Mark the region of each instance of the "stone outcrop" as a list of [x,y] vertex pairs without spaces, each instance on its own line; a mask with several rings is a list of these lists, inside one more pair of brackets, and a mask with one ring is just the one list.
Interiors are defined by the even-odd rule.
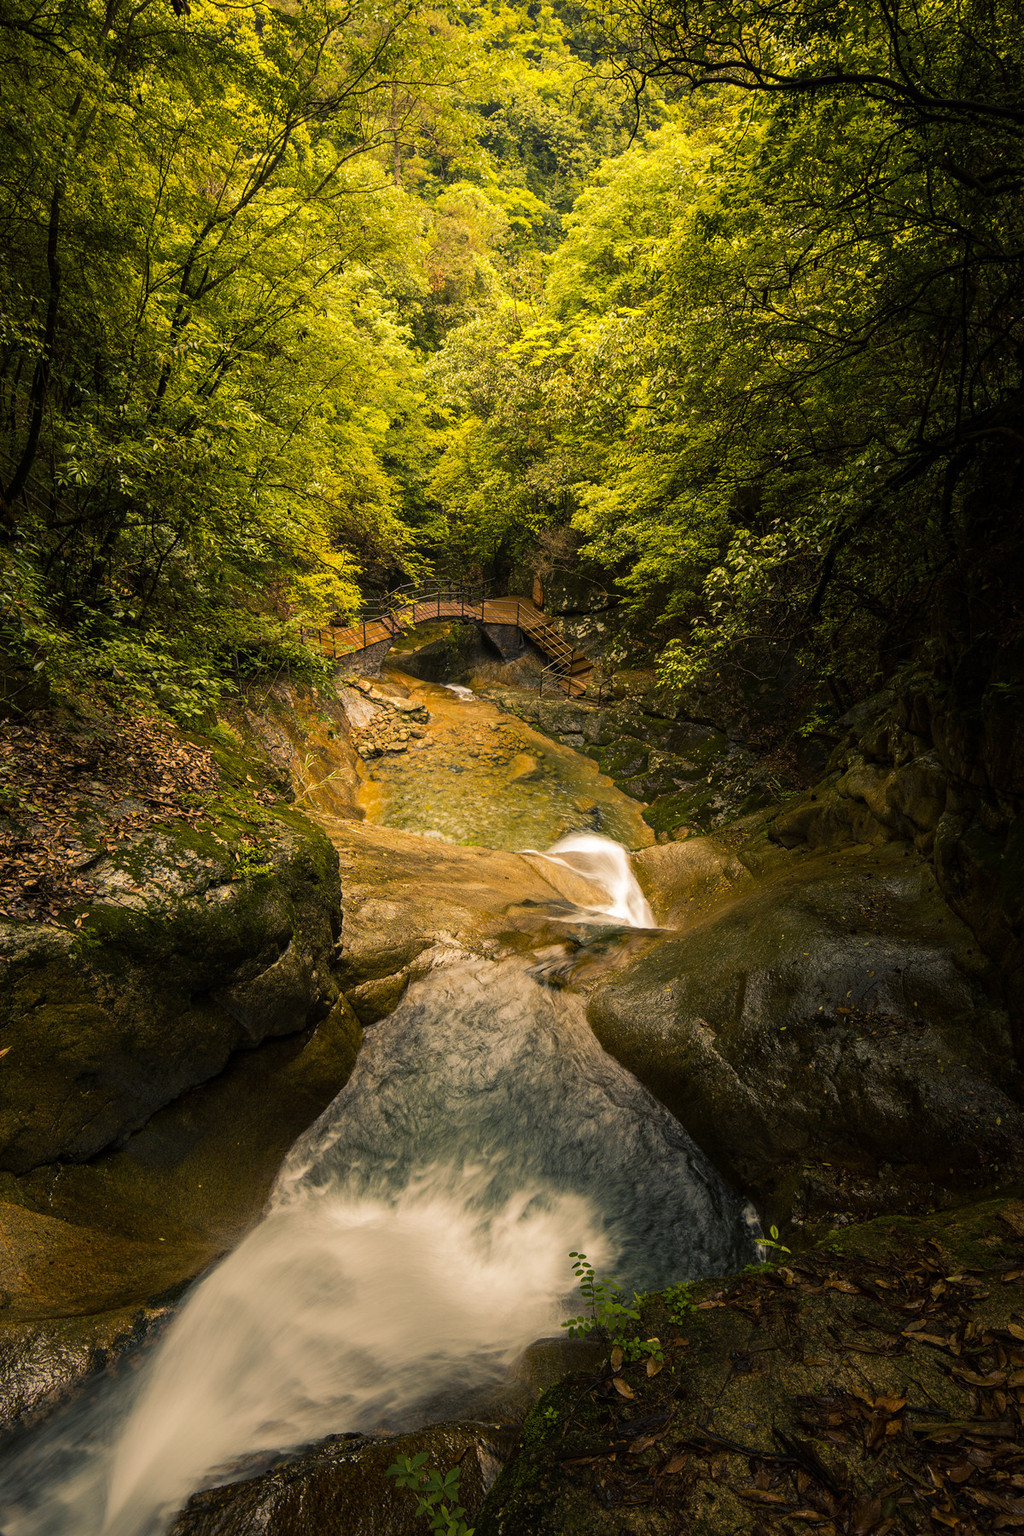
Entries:
[[299,1031],[330,1013],[338,994],[332,967],[341,918],[337,857],[324,835],[299,815],[282,810],[266,816],[259,845],[241,841],[235,827],[170,828],[123,847],[95,876],[100,894],[72,928],[6,923],[2,931],[3,985],[0,994],[0,1041],[5,1052],[0,1087],[0,1168],[16,1173],[59,1159],[82,1160],[121,1140],[183,1091],[218,1074],[234,1050],[255,1046],[265,1038]]
[[771,835],[784,847],[822,848],[857,842],[877,844],[904,839],[931,858],[942,893],[1000,969],[1018,1028],[1024,1028],[1024,809],[1024,722],[1017,702],[1020,644],[1006,651],[987,687],[972,698],[967,689],[939,685],[934,675],[918,675],[867,701],[845,717],[845,734],[833,756],[830,774],[811,791],[784,806],[773,822]]
[[683,929],[649,941],[633,959],[593,989],[588,1015],[600,1041],[672,1110],[732,1182],[778,1216],[898,1209],[991,1182],[1024,1172],[1024,1123],[1013,1036],[993,970],[971,933],[945,902],[929,863],[905,845],[847,848],[816,856],[779,854],[762,834],[733,849],[706,838],[649,849],[637,856],[638,873],[659,918]]
[[647,676],[639,692],[617,678],[616,690],[621,696],[606,704],[499,687],[487,690],[499,706],[564,744],[587,754],[631,797],[647,804],[643,816],[655,832],[667,838],[705,831],[770,803],[778,794],[778,781],[759,765],[756,755],[715,726],[685,718],[680,698],[669,690],[653,688]]
[[820,1248],[790,1257],[772,1272],[703,1283],[644,1303],[640,1336],[659,1338],[665,1365],[650,1376],[643,1361],[605,1359],[604,1368],[574,1375],[546,1393],[527,1419],[516,1453],[500,1474],[475,1521],[477,1536],[724,1536],[810,1530],[828,1536],[1015,1529],[1021,1515],[1016,1493],[1024,1451],[1016,1382],[1023,1364],[1019,1320],[1024,1302],[1020,1202],[996,1201],[923,1220],[881,1220],[834,1235]]

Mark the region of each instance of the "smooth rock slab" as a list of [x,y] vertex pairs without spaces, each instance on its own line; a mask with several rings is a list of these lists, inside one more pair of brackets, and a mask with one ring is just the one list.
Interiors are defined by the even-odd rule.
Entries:
[[169,1536],[421,1536],[427,1524],[417,1513],[416,1493],[398,1487],[385,1471],[401,1455],[412,1456],[425,1449],[429,1465],[445,1472],[458,1465],[460,1473],[460,1500],[471,1522],[512,1446],[516,1431],[507,1425],[468,1423],[438,1424],[409,1435],[379,1440],[342,1436],[291,1458],[255,1479],[203,1492],[193,1497],[174,1525]]
[[[780,870],[746,883],[726,858],[694,857],[691,877],[711,909],[683,932],[653,941],[627,966],[596,989],[587,1015],[600,1041],[674,1113],[735,1185],[780,1211],[789,1207],[805,1163],[858,1166],[872,1176],[882,1165],[906,1194],[921,1178],[955,1189],[1009,1176],[1024,1160],[1021,1086],[1007,1018],[990,990],[991,974],[970,933],[943,901],[930,868],[903,845],[850,850],[826,857],[790,856]],[[650,876],[669,849],[640,856]],[[685,843],[669,855],[685,868]],[[676,890],[678,917],[686,882]],[[662,911],[673,895],[661,889]]]

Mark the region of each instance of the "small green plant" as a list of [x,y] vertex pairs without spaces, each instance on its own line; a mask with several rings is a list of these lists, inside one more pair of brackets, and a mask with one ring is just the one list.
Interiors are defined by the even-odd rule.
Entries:
[[772,1257],[768,1251],[773,1249],[777,1255],[789,1255],[791,1249],[779,1240],[779,1230],[777,1226],[772,1225],[767,1236],[760,1236],[757,1241],[762,1257],[757,1261],[744,1266],[742,1272],[748,1275],[762,1274],[772,1271],[779,1263],[778,1257]]
[[624,1359],[631,1361],[648,1358],[663,1362],[664,1355],[659,1339],[637,1339],[634,1331],[641,1319],[639,1304],[641,1297],[634,1294],[632,1305],[627,1304],[617,1278],[612,1276],[597,1278],[595,1269],[583,1252],[571,1252],[572,1266],[589,1312],[563,1322],[571,1338],[595,1336],[605,1339],[613,1347],[621,1350]]
[[387,1470],[387,1475],[394,1478],[397,1486],[410,1489],[418,1495],[417,1515],[425,1517],[434,1536],[474,1536],[474,1529],[465,1524],[465,1508],[458,1504],[460,1477],[459,1467],[455,1466],[445,1473],[427,1465],[429,1452],[423,1451],[411,1457],[402,1455]]
[[303,787],[296,797],[296,805],[324,785],[333,781],[342,772],[342,765],[337,766],[322,777],[312,782],[308,782],[306,777],[309,769],[315,758],[313,753],[307,752],[298,776]]
[[680,1281],[665,1289],[663,1296],[671,1321],[681,1327],[688,1317],[697,1307],[691,1293],[694,1281]]

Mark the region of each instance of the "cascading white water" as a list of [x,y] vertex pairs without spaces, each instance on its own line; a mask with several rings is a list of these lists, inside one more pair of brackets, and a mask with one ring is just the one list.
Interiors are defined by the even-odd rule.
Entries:
[[625,925],[641,928],[655,928],[655,919],[633,871],[627,851],[617,842],[595,833],[572,833],[562,838],[543,853],[533,850],[523,851],[560,865],[584,877],[607,892],[608,904],[593,909],[594,913]]
[[[70,1414],[15,1457],[0,1478],[2,1536],[158,1536],[190,1493],[252,1452],[287,1447],[346,1430],[398,1429],[466,1410],[531,1339],[555,1330],[570,1297],[568,1250],[579,1250],[634,1289],[731,1269],[755,1256],[755,1240],[739,1202],[673,1118],[594,1040],[577,997],[538,986],[520,961],[475,960],[441,969],[411,987],[395,1013],[370,1031],[353,1078],[285,1161],[264,1219],[220,1266],[196,1286],[127,1398],[122,1386],[100,1399],[85,1427]],[[581,836],[555,846],[555,858],[591,860],[585,874],[619,868],[596,839]],[[637,892],[608,883],[618,920],[638,911]]]

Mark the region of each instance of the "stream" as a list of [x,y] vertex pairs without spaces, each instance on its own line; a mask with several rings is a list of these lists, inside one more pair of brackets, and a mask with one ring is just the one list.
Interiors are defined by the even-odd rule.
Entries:
[[[757,1223],[672,1116],[595,1042],[579,995],[542,984],[540,968],[526,957],[456,959],[414,982],[392,1014],[369,1029],[352,1078],[284,1161],[262,1220],[227,1258],[194,1284],[162,1339],[132,1374],[108,1381],[25,1438],[0,1473],[0,1531],[5,1536],[160,1536],[193,1492],[262,1467],[268,1454],[343,1432],[391,1433],[459,1415],[502,1411],[511,1366],[524,1349],[578,1309],[568,1253],[579,1250],[631,1292],[734,1269],[757,1255]],[[538,856],[585,878],[598,894],[592,907],[567,907],[567,919],[600,932],[650,928],[654,922],[622,845],[594,832],[575,830]],[[557,787],[554,819],[576,783]],[[402,796],[414,770],[402,766]],[[452,695],[454,710],[477,707]]]

